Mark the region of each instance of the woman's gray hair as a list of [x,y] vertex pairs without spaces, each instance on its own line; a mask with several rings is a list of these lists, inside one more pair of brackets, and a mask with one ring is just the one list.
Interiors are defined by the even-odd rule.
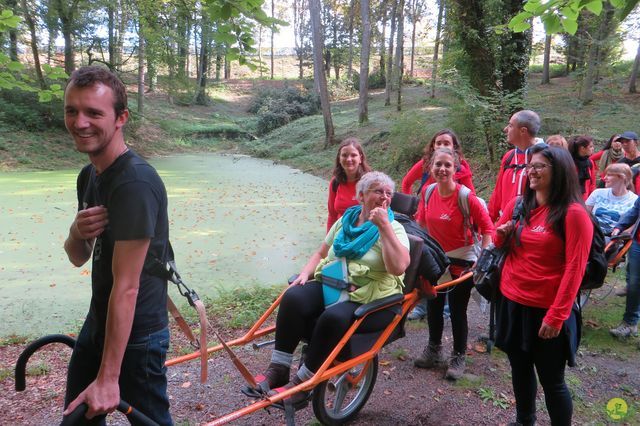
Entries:
[[377,171],[374,171],[364,174],[356,184],[356,197],[359,197],[360,194],[363,194],[371,188],[374,184],[385,185],[390,187],[393,193],[395,189],[395,185],[392,179],[387,175],[381,172]]

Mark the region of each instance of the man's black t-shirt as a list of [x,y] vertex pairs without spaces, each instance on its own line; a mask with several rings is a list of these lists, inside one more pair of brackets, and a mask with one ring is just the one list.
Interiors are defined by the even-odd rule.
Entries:
[[[109,222],[104,231],[96,240],[93,251],[92,280],[92,297],[88,318],[95,326],[94,330],[96,337],[104,337],[109,299],[113,285],[112,262],[115,241],[133,240],[151,238],[147,258],[153,256],[164,262],[166,258],[169,235],[168,231],[167,196],[163,182],[153,167],[135,153],[129,150],[119,157],[99,176],[92,164],[85,166],[77,178],[78,210],[101,205],[107,209]],[[140,278],[140,282],[131,334],[131,339],[160,330],[168,325],[166,305],[167,301],[167,282],[159,277],[153,276],[143,270]]]
[[625,157],[620,158],[617,162],[619,163],[623,163],[629,165],[629,167],[632,167],[637,164],[640,164],[640,156],[639,156],[634,159],[630,159]]

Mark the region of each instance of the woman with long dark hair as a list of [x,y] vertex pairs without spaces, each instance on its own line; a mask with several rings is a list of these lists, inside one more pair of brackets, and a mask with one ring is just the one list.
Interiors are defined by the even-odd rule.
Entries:
[[590,159],[597,164],[600,174],[600,181],[604,184],[605,172],[606,168],[611,164],[615,163],[619,160],[624,157],[624,152],[622,149],[622,145],[620,141],[620,134],[613,134],[608,140],[603,149],[591,155]]
[[[566,385],[564,375],[566,364],[573,367],[579,338],[580,319],[578,310],[572,309],[584,274],[593,235],[593,224],[583,204],[575,166],[569,153],[565,150],[545,145],[537,145],[531,148],[531,161],[526,165],[529,182],[522,197],[510,201],[496,226],[497,244],[503,244],[507,235],[511,234],[509,252],[502,271],[497,309],[497,324],[496,345],[508,355],[512,373],[512,383],[516,401],[517,423],[524,425],[534,425],[536,418],[536,406],[537,376],[543,387],[546,405],[552,425],[570,425],[573,407],[571,395]],[[521,219],[514,225],[511,220],[516,203],[521,210]]]
[[435,182],[434,177],[430,173],[430,160],[436,148],[447,148],[453,151],[458,155],[460,162],[455,174],[454,179],[459,183],[466,186],[474,192],[475,190],[472,180],[472,173],[469,165],[462,152],[461,145],[457,136],[451,129],[444,129],[439,131],[434,135],[429,143],[424,149],[423,158],[414,164],[404,177],[402,181],[402,192],[406,194],[411,194],[413,184],[420,179],[419,195],[424,186]]
[[356,197],[356,185],[362,175],[372,170],[367,161],[365,153],[358,138],[351,137],[346,139],[339,145],[335,160],[335,164],[332,178],[329,185],[328,208],[327,231],[344,213],[348,208],[358,204]]
[[594,148],[593,139],[589,136],[582,135],[572,137],[568,142],[568,148],[574,161],[575,166],[577,170],[579,186],[583,200],[586,200],[592,192],[596,189],[597,167],[594,161],[590,157],[593,153]]

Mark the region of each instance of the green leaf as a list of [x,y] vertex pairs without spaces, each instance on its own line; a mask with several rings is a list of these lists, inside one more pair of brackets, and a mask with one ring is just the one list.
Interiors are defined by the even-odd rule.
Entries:
[[563,15],[568,19],[574,20],[577,21],[578,16],[579,12],[569,7],[563,7],[560,12]]
[[559,17],[552,14],[542,15],[541,19],[543,23],[545,28],[545,32],[548,34],[552,34],[560,32],[562,30],[562,26]]
[[13,61],[7,64],[7,68],[11,71],[17,72],[23,70],[24,68],[24,67],[21,63],[16,61]]
[[603,8],[603,5],[601,0],[595,0],[586,4],[585,7],[587,9],[593,13],[599,16]]
[[225,3],[222,7],[220,11],[220,18],[224,20],[226,20],[230,18],[232,13],[231,6],[229,3]]
[[52,93],[49,91],[43,91],[39,92],[39,102],[43,103],[50,102],[53,98]]
[[52,84],[50,87],[51,90],[54,91],[60,91],[61,89],[62,88],[60,84]]
[[563,19],[561,22],[563,27],[567,33],[573,35],[577,32],[578,25],[577,21],[568,19]]
[[532,12],[533,13],[540,5],[540,1],[538,0],[528,0],[523,7],[523,10],[528,12]]
[[518,23],[511,28],[513,32],[514,32],[518,33],[523,32],[531,28],[531,24],[528,22],[522,22]]
[[621,9],[625,7],[627,3],[627,1],[625,0],[610,0],[610,2],[614,8]]
[[511,19],[509,23],[509,26],[515,25],[518,23],[520,23],[529,19],[533,16],[531,12],[523,11],[518,14]]

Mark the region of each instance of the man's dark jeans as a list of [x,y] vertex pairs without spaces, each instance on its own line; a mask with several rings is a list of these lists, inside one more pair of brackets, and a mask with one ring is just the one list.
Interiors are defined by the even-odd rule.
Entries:
[[[166,369],[164,365],[169,344],[169,331],[167,327],[159,331],[135,339],[128,344],[123,359],[119,383],[120,387],[121,398],[150,418],[161,425],[171,425],[172,421],[169,411],[169,403],[167,393]],[[67,379],[67,389],[65,399],[65,407],[79,395],[96,377],[100,366],[103,345],[103,341],[93,338],[90,321],[86,321],[79,335],[70,361]],[[105,424],[104,416],[97,416],[86,424]]]

